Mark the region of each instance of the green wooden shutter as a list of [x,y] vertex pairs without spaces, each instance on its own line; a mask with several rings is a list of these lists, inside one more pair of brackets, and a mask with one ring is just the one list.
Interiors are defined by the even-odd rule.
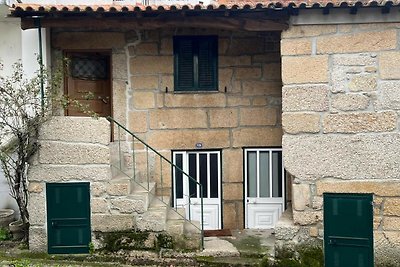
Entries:
[[195,87],[194,80],[194,58],[193,56],[194,52],[193,41],[189,38],[180,37],[176,37],[174,41],[175,61],[175,90],[184,91],[191,90]]
[[198,42],[198,86],[199,90],[217,90],[217,53],[216,38],[211,37],[207,38],[200,38]]
[[217,85],[218,81],[217,74],[217,36],[178,36],[174,38],[174,77],[175,91],[194,91],[199,90],[203,91],[214,90],[218,90]]

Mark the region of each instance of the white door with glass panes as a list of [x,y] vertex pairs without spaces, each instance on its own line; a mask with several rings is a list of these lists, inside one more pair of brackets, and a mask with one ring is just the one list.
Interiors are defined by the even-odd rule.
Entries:
[[252,229],[270,229],[274,227],[282,213],[284,209],[284,172],[282,160],[282,148],[276,148],[266,149],[245,149],[245,227]]
[[[221,172],[220,151],[178,151],[173,153],[173,163],[183,170],[187,174],[203,186],[203,214],[204,230],[210,230],[221,229]],[[174,205],[185,209],[185,215],[187,219],[201,222],[201,198],[200,187],[180,171],[176,168],[173,172],[173,181],[174,187],[173,191],[174,199]]]

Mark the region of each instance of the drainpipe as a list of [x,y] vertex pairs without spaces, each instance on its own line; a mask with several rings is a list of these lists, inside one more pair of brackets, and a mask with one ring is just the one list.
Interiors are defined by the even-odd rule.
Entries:
[[43,61],[42,42],[42,35],[41,18],[43,17],[38,16],[34,16],[32,17],[34,20],[34,24],[38,29],[39,49],[39,63],[40,67],[39,71],[40,77],[40,89],[41,101],[42,113],[44,110],[44,87],[43,68]]

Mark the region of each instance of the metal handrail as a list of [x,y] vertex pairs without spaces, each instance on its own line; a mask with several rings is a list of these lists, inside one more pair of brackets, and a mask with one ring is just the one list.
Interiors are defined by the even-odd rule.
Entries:
[[[148,148],[162,159],[166,161],[169,165],[177,170],[187,177],[188,177],[191,182],[195,183],[199,187],[201,210],[201,221],[200,223],[201,227],[200,232],[201,230],[201,249],[204,249],[204,214],[203,205],[204,207],[203,198],[203,185],[180,168],[149,145],[121,124],[113,118],[110,115],[105,118],[111,123],[115,123],[118,127],[118,132],[121,127],[125,132],[126,132],[133,137],[133,144],[135,138],[146,147],[147,155],[148,153]],[[130,176],[122,171],[122,167],[120,165],[120,170],[124,175]],[[188,220],[178,212],[177,213],[186,220]],[[121,151],[120,142],[119,144],[119,154]],[[147,176],[147,180],[148,186],[149,184],[149,179]],[[136,175],[134,169],[133,174]],[[162,175],[162,169],[161,170],[161,177]],[[166,204],[162,199],[161,201]],[[160,167],[162,168],[162,162]],[[149,185],[147,190],[149,191]],[[198,227],[193,224],[196,228]],[[148,162],[147,167],[148,169]],[[121,159],[120,162],[121,165]],[[190,202],[190,196],[189,199]],[[190,206],[189,209],[190,212]]]

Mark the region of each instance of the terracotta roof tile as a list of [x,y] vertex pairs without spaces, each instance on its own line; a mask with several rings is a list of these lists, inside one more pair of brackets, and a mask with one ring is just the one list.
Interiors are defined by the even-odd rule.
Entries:
[[360,7],[365,6],[392,6],[400,4],[400,0],[395,0],[391,1],[385,0],[367,0],[360,1],[346,0],[282,0],[278,1],[268,0],[262,2],[249,0],[245,1],[237,1],[223,0],[214,4],[206,5],[199,4],[195,5],[148,5],[148,6],[139,4],[131,5],[125,5],[121,2],[115,2],[111,5],[48,5],[26,4],[15,4],[11,9],[11,13],[38,12],[50,13],[55,12],[74,12],[78,13],[91,12],[137,12],[142,11],[153,12],[162,12],[186,10],[222,10],[226,9],[231,10],[247,10],[266,9],[297,8],[312,8],[335,7],[348,7],[355,6]]

